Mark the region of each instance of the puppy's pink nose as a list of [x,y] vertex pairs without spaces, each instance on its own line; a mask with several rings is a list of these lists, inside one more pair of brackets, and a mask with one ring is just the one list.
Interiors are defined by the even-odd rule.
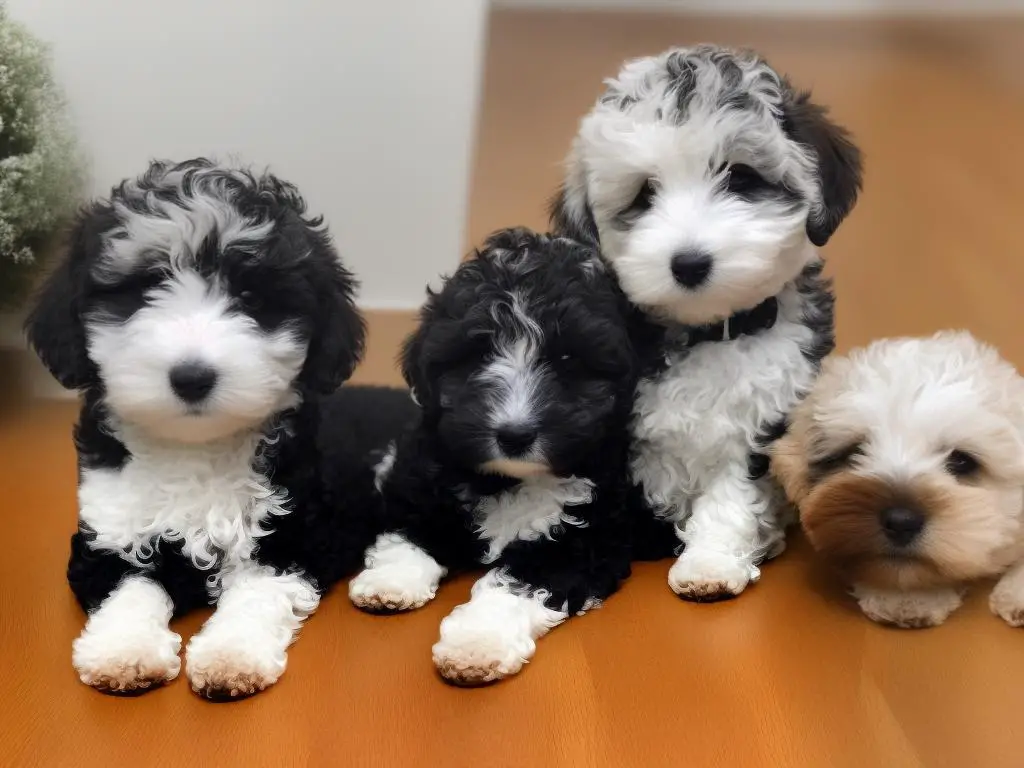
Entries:
[[880,514],[880,520],[883,531],[890,542],[894,545],[900,547],[908,546],[920,533],[924,529],[925,519],[924,515],[915,510],[904,507],[893,507],[882,510]]

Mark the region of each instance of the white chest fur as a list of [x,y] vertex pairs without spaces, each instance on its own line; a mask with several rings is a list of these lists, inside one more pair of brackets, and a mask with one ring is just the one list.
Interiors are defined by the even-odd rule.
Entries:
[[483,560],[484,564],[495,562],[507,545],[516,540],[536,540],[542,537],[551,538],[553,529],[563,525],[584,526],[584,523],[567,512],[566,507],[589,503],[593,497],[594,482],[584,478],[557,478],[547,474],[523,480],[519,485],[498,495],[485,497],[478,502],[474,512],[478,536],[488,542],[488,551]]
[[96,469],[84,470],[79,487],[80,518],[97,533],[93,547],[119,551],[127,559],[139,565],[146,565],[156,539],[182,540],[184,552],[201,569],[213,568],[219,553],[225,556],[220,570],[233,568],[247,560],[254,550],[257,537],[266,533],[268,517],[285,513],[284,494],[253,466],[260,439],[258,435],[246,435],[214,444],[186,445],[154,442],[141,436],[118,434],[133,456],[120,470]]
[[801,352],[813,342],[813,331],[801,322],[794,297],[780,297],[780,316],[772,329],[730,341],[700,344],[687,352],[669,355],[667,371],[640,384],[634,410],[633,434],[635,447],[632,465],[633,480],[643,485],[648,502],[661,514],[678,518],[687,514],[689,501],[708,487],[721,471],[745,471],[748,457],[762,428],[782,418],[812,383],[816,368]]

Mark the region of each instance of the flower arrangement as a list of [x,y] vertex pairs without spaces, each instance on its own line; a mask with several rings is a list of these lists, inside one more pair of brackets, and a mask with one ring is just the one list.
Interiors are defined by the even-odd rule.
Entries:
[[66,224],[82,198],[85,176],[84,164],[66,110],[64,97],[53,79],[48,48],[8,15],[7,7],[0,1],[0,310],[16,308],[24,298],[49,246]]

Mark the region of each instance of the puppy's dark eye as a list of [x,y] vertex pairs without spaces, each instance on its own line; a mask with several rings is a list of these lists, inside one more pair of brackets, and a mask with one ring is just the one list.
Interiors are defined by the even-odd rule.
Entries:
[[752,194],[770,189],[773,185],[765,179],[753,168],[744,164],[735,164],[729,167],[726,185],[729,192],[736,195],[743,196]]
[[811,463],[811,468],[817,473],[822,474],[833,472],[848,466],[853,458],[863,454],[862,445],[859,443],[855,443],[832,452],[819,459],[815,460]]
[[246,290],[241,292],[239,295],[239,300],[245,309],[249,311],[257,310],[261,308],[263,304],[261,297],[257,294],[255,292]]
[[553,349],[548,350],[548,357],[558,368],[567,370],[581,367],[584,363],[584,359],[570,347],[560,344],[556,344]]
[[453,344],[435,349],[430,365],[439,373],[467,367],[480,365],[492,357],[495,343],[495,335],[491,332],[470,330],[465,336],[464,341],[459,344]]
[[946,459],[945,465],[946,471],[958,478],[972,476],[981,469],[980,464],[976,458],[967,452],[960,450],[953,450]]
[[626,214],[635,216],[643,213],[647,211],[652,207],[654,199],[656,195],[656,191],[652,179],[647,179],[641,187],[632,201],[624,211]]
[[110,317],[125,321],[146,306],[152,296],[154,290],[160,286],[166,278],[161,270],[140,270],[124,277],[116,283],[94,285],[90,293],[90,299],[95,309]]
[[572,371],[580,367],[581,361],[577,355],[567,351],[556,350],[549,359],[551,359],[558,370],[567,372]]
[[124,276],[116,282],[96,285],[93,290],[97,295],[106,296],[114,294],[124,294],[133,293],[142,296],[153,289],[159,287],[166,278],[165,273],[157,269],[145,269],[136,271]]

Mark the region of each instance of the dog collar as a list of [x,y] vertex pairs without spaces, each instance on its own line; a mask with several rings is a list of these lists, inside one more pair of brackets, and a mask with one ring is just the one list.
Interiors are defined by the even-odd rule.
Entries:
[[690,326],[682,329],[686,347],[692,347],[705,342],[729,341],[744,335],[753,335],[774,326],[778,316],[778,300],[774,297],[770,297],[752,309],[739,311],[722,321],[712,324],[700,326]]

